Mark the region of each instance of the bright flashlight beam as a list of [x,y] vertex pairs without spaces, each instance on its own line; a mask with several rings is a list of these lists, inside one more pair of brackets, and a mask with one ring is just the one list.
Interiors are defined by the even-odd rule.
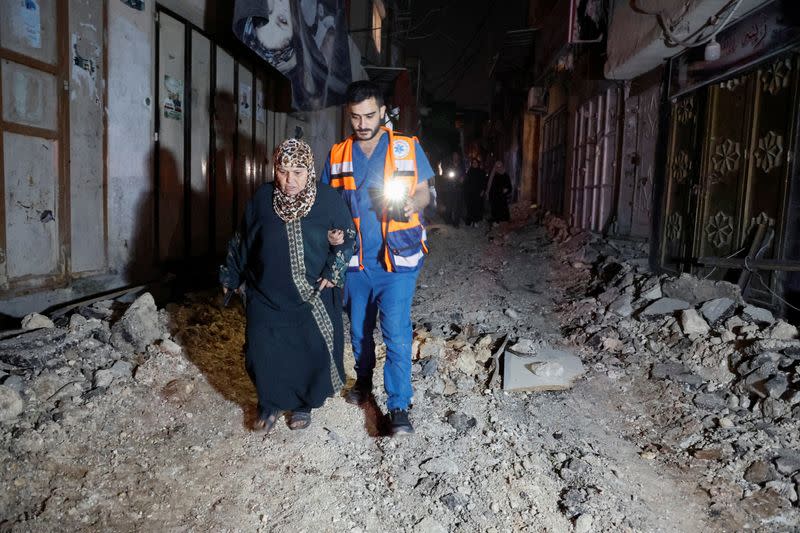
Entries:
[[406,195],[406,189],[405,185],[401,182],[397,181],[389,181],[384,188],[384,196],[387,200],[394,201],[399,201],[403,199]]
[[455,178],[455,172],[451,170],[451,171],[448,172],[448,177],[451,178]]

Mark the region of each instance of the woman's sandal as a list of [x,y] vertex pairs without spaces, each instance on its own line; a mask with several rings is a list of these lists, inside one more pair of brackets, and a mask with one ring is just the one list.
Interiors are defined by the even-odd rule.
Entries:
[[292,413],[289,422],[289,428],[292,430],[299,430],[306,429],[311,423],[311,413],[309,412],[297,411]]
[[278,418],[278,413],[274,412],[264,418],[260,418],[254,423],[253,427],[253,431],[260,433],[268,433],[272,430]]

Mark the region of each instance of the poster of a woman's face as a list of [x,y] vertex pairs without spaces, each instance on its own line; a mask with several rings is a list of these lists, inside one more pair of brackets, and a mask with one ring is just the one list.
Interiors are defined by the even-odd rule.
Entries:
[[351,78],[348,38],[344,16],[344,0],[236,0],[233,29],[236,36],[290,80],[292,84],[293,106],[299,110],[312,110],[342,103],[345,89]]

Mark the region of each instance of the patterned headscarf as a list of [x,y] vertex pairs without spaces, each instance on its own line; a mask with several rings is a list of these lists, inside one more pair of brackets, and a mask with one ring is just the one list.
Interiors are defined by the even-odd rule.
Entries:
[[282,142],[276,151],[273,159],[275,172],[280,167],[302,167],[308,169],[308,178],[305,188],[293,197],[283,193],[276,184],[274,188],[273,203],[274,210],[279,217],[286,222],[294,221],[304,217],[308,214],[315,201],[317,190],[313,154],[310,146],[304,141],[291,138]]

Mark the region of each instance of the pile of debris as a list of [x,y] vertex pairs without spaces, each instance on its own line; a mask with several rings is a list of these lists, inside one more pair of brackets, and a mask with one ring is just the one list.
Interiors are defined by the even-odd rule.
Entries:
[[9,423],[17,422],[32,427],[40,425],[45,419],[57,420],[67,415],[73,409],[102,394],[115,384],[131,380],[135,375],[137,380],[144,379],[148,367],[145,363],[153,353],[181,354],[181,347],[171,339],[167,329],[167,312],[157,309],[153,297],[148,293],[144,293],[128,306],[112,300],[99,301],[79,308],[69,317],[60,317],[57,324],[47,317],[37,314],[27,315],[22,322],[22,330],[6,331],[0,341],[0,420]]
[[722,479],[737,484],[746,509],[764,518],[775,517],[782,509],[800,505],[800,344],[797,327],[776,318],[769,310],[744,303],[738,286],[728,283],[705,280],[686,274],[678,276],[655,275],[640,268],[636,261],[627,260],[609,242],[596,238],[586,246],[565,255],[565,262],[574,268],[579,281],[569,288],[573,298],[561,308],[564,331],[572,343],[585,348],[586,360],[599,373],[629,389],[644,381],[650,389],[636,393],[655,398],[646,404],[651,420],[638,420],[630,438],[640,441],[643,456],[684,463],[702,460],[709,471],[706,488],[712,496],[720,491]]

